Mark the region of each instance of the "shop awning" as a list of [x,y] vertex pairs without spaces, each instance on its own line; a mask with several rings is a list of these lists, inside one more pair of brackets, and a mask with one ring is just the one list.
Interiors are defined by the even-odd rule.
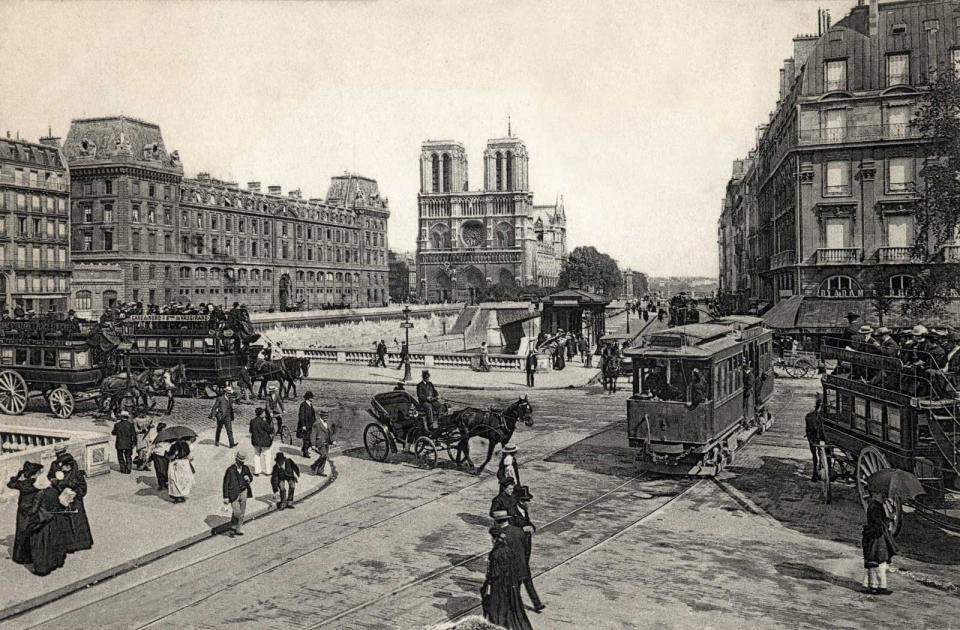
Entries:
[[[780,332],[813,333],[827,334],[832,333],[841,333],[848,325],[847,314],[852,312],[861,315],[858,324],[879,325],[879,319],[870,298],[836,298],[813,296],[793,296],[778,303],[762,316],[765,325]],[[910,328],[919,323],[929,326],[960,326],[960,300],[952,299],[944,307],[942,314],[918,319],[903,314],[903,307],[908,300],[898,299],[892,301],[890,311],[883,317],[883,324],[892,328]]]
[[761,317],[766,326],[775,329],[791,329],[796,328],[797,316],[804,297],[795,295],[778,303]]

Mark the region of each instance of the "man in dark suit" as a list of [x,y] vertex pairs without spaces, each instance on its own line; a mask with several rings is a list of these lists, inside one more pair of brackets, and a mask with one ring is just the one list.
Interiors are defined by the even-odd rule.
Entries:
[[313,450],[318,454],[318,458],[311,466],[311,470],[319,476],[326,476],[325,468],[329,455],[329,446],[336,445],[335,434],[336,426],[328,420],[328,415],[326,411],[321,409],[311,432],[310,439]]
[[526,385],[529,387],[534,387],[535,379],[535,374],[538,362],[536,354],[532,348],[527,356],[525,365],[526,369]]
[[114,426],[111,433],[116,437],[115,444],[121,474],[131,474],[132,452],[137,440],[135,426],[129,421],[129,412],[125,410],[120,412],[120,419]]
[[299,478],[300,472],[298,465],[291,459],[285,456],[281,451],[276,454],[273,470],[271,477],[271,485],[274,493],[278,495],[277,509],[295,509],[293,503],[296,486]]
[[385,359],[387,355],[387,347],[385,342],[382,338],[377,345],[376,350],[377,359],[374,366],[387,367],[385,363]]
[[814,410],[805,415],[805,433],[812,457],[812,472],[811,481],[816,482],[820,480],[820,464],[817,445],[823,440],[822,426],[820,420],[820,411],[822,404],[822,396],[818,393],[816,397],[815,406]]
[[253,497],[252,489],[253,475],[250,469],[245,463],[246,456],[244,452],[238,451],[235,456],[235,463],[227,468],[224,475],[222,492],[224,504],[230,505],[232,509],[231,528],[228,535],[231,537],[243,535],[242,528],[244,520],[246,503],[247,499]]
[[417,386],[417,395],[419,403],[422,405],[426,414],[429,428],[432,431],[437,429],[437,417],[440,412],[440,407],[439,398],[437,390],[430,380],[430,374],[428,370],[422,370],[422,381]]
[[313,404],[314,395],[311,391],[307,391],[304,395],[304,399],[299,408],[296,435],[302,439],[302,445],[301,452],[303,457],[308,457],[311,444],[311,436],[314,425],[316,422],[316,413]]
[[226,388],[218,388],[217,397],[209,415],[207,419],[214,419],[216,423],[215,440],[215,446],[219,446],[222,429],[226,429],[230,449],[236,447],[237,445],[234,439],[232,424],[234,420],[234,412],[232,396],[233,390],[231,386]]
[[517,506],[515,514],[512,520],[512,524],[523,532],[523,546],[527,577],[523,581],[524,585],[535,611],[539,613],[545,608],[534,586],[529,565],[532,549],[532,536],[536,529],[530,518],[529,509],[529,501],[533,498],[527,487],[521,486],[516,493]]

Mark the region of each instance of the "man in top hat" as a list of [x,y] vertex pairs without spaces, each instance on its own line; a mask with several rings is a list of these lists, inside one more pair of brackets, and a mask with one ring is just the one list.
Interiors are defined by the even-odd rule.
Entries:
[[515,444],[511,443],[503,448],[497,474],[498,481],[502,481],[507,478],[511,478],[516,485],[520,486],[520,478],[518,465],[515,456],[519,448]]
[[417,397],[425,412],[427,419],[428,426],[430,431],[435,431],[437,428],[437,418],[442,412],[442,408],[440,403],[437,389],[430,381],[430,372],[427,370],[422,370],[422,381],[417,386]]
[[238,451],[235,456],[235,462],[226,469],[223,480],[222,488],[223,502],[231,506],[232,516],[228,535],[231,537],[243,535],[242,530],[247,499],[253,497],[252,489],[253,475],[249,467],[245,464],[246,454],[242,451]]
[[298,423],[296,431],[296,436],[302,440],[301,452],[303,457],[308,457],[311,444],[311,436],[316,419],[316,413],[313,404],[314,395],[311,391],[307,391],[304,396],[298,412]]
[[137,440],[135,426],[130,422],[128,410],[121,411],[119,420],[114,426],[111,431],[112,435],[116,436],[115,445],[119,467],[122,474],[131,474],[132,452]]
[[523,584],[537,614],[545,608],[536,590],[532,580],[532,573],[529,567],[529,563],[532,552],[532,536],[536,529],[530,518],[529,503],[533,497],[526,486],[520,486],[516,494],[517,505],[512,524],[523,532],[522,540],[526,573],[527,577],[523,579]]
[[217,397],[209,415],[207,419],[214,419],[216,423],[215,440],[215,446],[219,446],[220,439],[222,430],[225,428],[229,443],[229,448],[233,448],[237,446],[234,438],[232,424],[234,420],[234,409],[232,396],[234,392],[233,387],[228,385],[226,388],[218,388],[217,393]]

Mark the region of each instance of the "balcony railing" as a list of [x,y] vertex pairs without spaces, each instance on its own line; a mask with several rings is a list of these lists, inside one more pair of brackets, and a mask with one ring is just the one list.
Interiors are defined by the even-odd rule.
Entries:
[[773,255],[771,259],[771,269],[777,269],[793,265],[796,263],[796,255],[795,250],[785,250]]
[[904,263],[913,261],[912,251],[912,247],[882,247],[878,249],[878,260],[882,263]]
[[817,250],[817,264],[847,264],[860,262],[860,248],[822,248]]
[[960,245],[947,245],[942,248],[943,258],[943,262],[956,263],[960,263]]
[[897,123],[884,125],[850,125],[843,127],[821,128],[801,129],[800,134],[799,144],[815,144],[902,139],[919,137],[919,133],[916,128],[906,123]]

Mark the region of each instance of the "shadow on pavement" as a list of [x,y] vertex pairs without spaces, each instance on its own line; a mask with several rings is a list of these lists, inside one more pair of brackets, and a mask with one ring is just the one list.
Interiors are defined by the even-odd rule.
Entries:
[[797,562],[787,562],[775,565],[775,569],[782,575],[801,580],[811,580],[820,581],[835,585],[856,592],[860,592],[862,586],[858,581],[848,578],[830,573],[821,569]]

